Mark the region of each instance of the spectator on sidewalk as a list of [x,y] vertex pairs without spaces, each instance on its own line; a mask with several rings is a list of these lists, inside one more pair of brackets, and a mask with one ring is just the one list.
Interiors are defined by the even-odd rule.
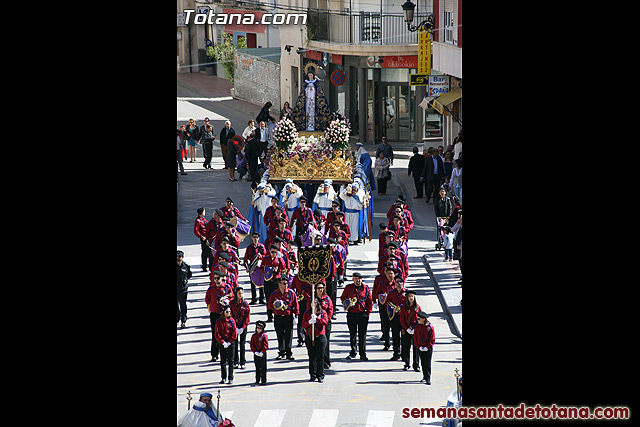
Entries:
[[436,217],[449,217],[451,214],[453,208],[451,200],[446,194],[447,192],[445,188],[441,188],[439,191],[439,197],[434,200],[434,209]]
[[224,165],[223,169],[228,169],[227,162],[227,141],[230,141],[235,135],[235,128],[231,127],[231,123],[228,119],[225,123],[225,127],[222,130],[220,136],[220,142],[222,154],[222,157],[224,161]]
[[443,177],[445,178],[449,178],[450,179],[452,173],[453,165],[453,153],[451,150],[447,150],[444,154],[443,158],[444,168],[444,173]]
[[251,132],[255,130],[256,129],[255,122],[254,120],[249,120],[248,122],[248,126],[246,127],[242,133],[242,137],[246,140]]
[[445,256],[445,261],[453,261],[453,253],[452,255],[454,245],[453,244],[455,238],[455,234],[451,230],[450,226],[444,226],[445,234],[443,240],[443,244]]
[[424,167],[425,157],[419,153],[418,148],[414,146],[413,151],[414,155],[410,159],[408,167],[408,176],[413,176],[414,184],[416,189],[417,195],[413,198],[422,198],[424,185],[420,178],[421,173]]
[[378,195],[382,195],[386,194],[386,189],[389,178],[389,174],[390,160],[386,158],[383,151],[379,151],[375,163],[376,176],[378,187]]
[[[183,150],[182,149],[184,142],[181,138],[182,131],[179,128],[177,131],[177,164],[180,171],[181,175],[186,175],[188,174],[184,171],[184,167],[182,161]],[[183,126],[180,127],[183,128]]]
[[444,172],[444,163],[438,154],[438,150],[432,149],[431,152],[431,156],[426,158],[424,167],[421,176],[421,180],[427,183],[426,190],[426,204],[430,201],[432,193],[435,201],[436,196],[438,193],[441,185]]
[[268,101],[268,102],[265,103],[260,112],[256,118],[256,122],[260,123],[260,122],[264,121],[265,123],[271,119],[273,118],[271,117],[269,113],[269,109],[272,107],[272,103]]
[[461,201],[462,197],[462,160],[454,160],[453,165],[452,173],[451,174],[450,185],[454,193]]
[[199,131],[198,126],[197,128],[196,122],[193,118],[189,118],[188,122],[187,133],[190,158],[191,156],[190,162],[196,162],[196,153],[197,143],[200,138]]
[[179,132],[180,139],[181,143],[180,144],[181,154],[185,161],[188,159],[187,155],[188,157],[186,146],[186,142],[188,138],[186,136],[186,129],[185,125],[180,125]]
[[392,146],[387,142],[388,140],[387,136],[382,136],[381,141],[382,139],[382,143],[377,147],[376,154],[376,158],[378,157],[380,152],[384,152],[384,157],[389,159],[390,163],[390,165],[393,165],[393,160],[394,158]]
[[209,121],[208,117],[205,117],[204,121],[205,123],[200,130],[200,141],[202,145],[203,149],[204,159],[203,166],[206,170],[206,168],[211,169],[211,164],[210,164],[212,157],[213,141],[216,135],[215,136],[213,125]]
[[291,114],[292,110],[288,101],[284,103],[280,113],[280,120],[284,117],[290,114]]

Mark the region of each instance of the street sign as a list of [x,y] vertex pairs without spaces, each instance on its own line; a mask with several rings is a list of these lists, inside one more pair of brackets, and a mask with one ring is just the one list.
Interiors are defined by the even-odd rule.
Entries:
[[410,86],[427,86],[429,81],[428,79],[430,75],[426,74],[410,74]]
[[336,70],[331,74],[330,79],[333,84],[337,86],[338,86],[342,85],[345,81],[345,76],[344,72],[340,70]]

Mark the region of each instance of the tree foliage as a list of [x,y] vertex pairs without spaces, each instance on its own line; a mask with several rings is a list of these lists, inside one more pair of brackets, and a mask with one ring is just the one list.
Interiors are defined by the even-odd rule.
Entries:
[[234,70],[236,49],[245,48],[247,47],[245,38],[238,38],[237,47],[233,45],[233,35],[226,33],[223,36],[223,43],[211,46],[207,49],[207,55],[216,59],[221,63],[225,72],[225,76],[232,84],[234,81]]

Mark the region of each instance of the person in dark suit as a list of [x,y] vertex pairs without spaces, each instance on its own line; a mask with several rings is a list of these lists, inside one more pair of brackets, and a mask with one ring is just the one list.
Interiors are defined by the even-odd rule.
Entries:
[[413,151],[414,155],[410,160],[408,167],[408,176],[413,176],[414,182],[416,189],[418,195],[413,198],[423,198],[423,189],[424,185],[420,178],[423,168],[424,168],[425,158],[422,154],[419,154],[418,148],[414,146]]
[[256,136],[256,132],[254,129],[249,135],[246,142],[245,154],[249,170],[249,175],[252,181],[251,187],[255,189],[259,180],[258,171],[258,161],[261,149],[260,144]]
[[231,123],[228,119],[225,123],[225,127],[221,130],[220,135],[220,143],[221,147],[222,155],[225,165],[223,169],[228,169],[227,162],[227,141],[231,142],[229,141],[237,134],[232,126],[231,128]]
[[426,203],[428,203],[433,192],[434,200],[438,193],[441,185],[444,174],[444,163],[439,155],[437,150],[432,150],[431,155],[426,158],[421,176],[421,181],[426,182]]

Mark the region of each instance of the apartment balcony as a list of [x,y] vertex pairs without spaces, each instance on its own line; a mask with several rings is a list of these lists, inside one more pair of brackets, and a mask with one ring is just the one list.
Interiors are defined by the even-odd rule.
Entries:
[[[383,14],[376,12],[340,13],[308,9],[307,36],[310,42],[310,47],[326,47],[339,45],[339,48],[352,53],[368,50],[368,47],[374,48],[378,51],[386,51],[397,54],[417,53],[418,32],[409,32],[403,14]],[[413,19],[415,23],[426,19],[427,14],[422,14]]]
[[453,45],[449,43],[444,43],[434,42],[432,46],[433,57],[432,68],[442,73],[454,76],[462,79],[462,48]]

